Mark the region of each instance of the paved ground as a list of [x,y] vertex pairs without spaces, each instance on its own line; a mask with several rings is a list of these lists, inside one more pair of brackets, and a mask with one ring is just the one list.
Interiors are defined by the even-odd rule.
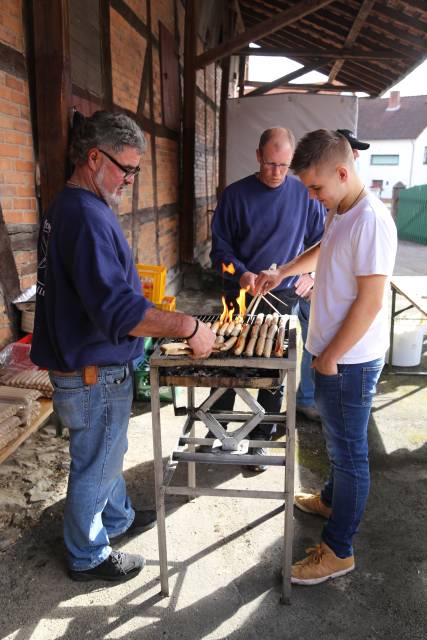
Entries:
[[[157,538],[155,529],[121,547],[129,551],[144,553],[148,565],[138,577],[124,585],[107,588],[70,582],[65,575],[61,522],[66,472],[57,474],[57,485],[41,516],[15,544],[8,545],[0,556],[0,638],[9,640],[100,639],[192,639],[368,640],[420,640],[427,636],[427,563],[425,550],[427,467],[427,399],[426,378],[384,374],[380,382],[370,426],[372,486],[366,514],[356,541],[356,572],[317,587],[294,587],[291,606],[280,606],[278,575],[283,527],[283,509],[276,501],[200,498],[190,503],[178,498],[169,500],[167,522],[171,598],[163,599],[159,595]],[[153,504],[153,484],[151,418],[146,405],[137,402],[129,431],[129,451],[126,458],[126,476],[134,502],[137,506]],[[296,483],[305,489],[319,488],[328,470],[322,435],[316,423],[299,420]],[[197,475],[201,485],[220,487],[281,489],[283,470],[272,468],[260,476],[241,471],[236,467],[220,468],[201,465]],[[22,487],[32,479],[25,475],[25,460],[55,448],[66,469],[65,444],[54,437],[54,428],[48,426],[20,448],[0,469],[3,475],[20,472]],[[322,523],[317,517],[295,512],[294,557],[302,556],[305,548],[318,541]],[[425,268],[427,248],[406,244],[400,248],[398,269]],[[182,425],[182,418],[174,418],[170,404],[162,408],[164,452],[169,453]],[[180,297],[183,305],[199,299],[201,309],[207,304],[205,295],[190,294]],[[47,475],[51,464],[58,469],[58,459],[45,462]],[[427,368],[427,344],[425,340],[423,365]],[[185,483],[185,469],[179,469],[179,479]],[[12,506],[20,496],[11,497]],[[416,256],[415,267],[410,256]]]

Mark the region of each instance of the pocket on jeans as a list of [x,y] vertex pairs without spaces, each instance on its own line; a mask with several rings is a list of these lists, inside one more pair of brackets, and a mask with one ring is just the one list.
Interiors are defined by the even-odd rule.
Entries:
[[376,392],[377,383],[381,373],[383,366],[382,364],[379,366],[367,367],[363,367],[362,372],[362,404],[366,406],[370,405],[374,396]]
[[79,389],[73,388],[64,389],[54,385],[53,403],[53,407],[62,425],[70,430],[81,430],[89,428],[89,389],[81,387]]

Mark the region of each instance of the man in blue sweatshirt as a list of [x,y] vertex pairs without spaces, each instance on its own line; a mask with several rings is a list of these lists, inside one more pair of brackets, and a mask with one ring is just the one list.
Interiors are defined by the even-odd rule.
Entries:
[[97,112],[82,121],[73,136],[70,154],[75,170],[64,188],[53,201],[41,222],[39,239],[36,312],[31,357],[38,366],[48,369],[53,387],[53,405],[60,422],[69,429],[71,463],[64,517],[64,540],[68,552],[69,574],[74,581],[102,580],[116,583],[131,579],[140,572],[144,564],[143,557],[114,551],[111,546],[120,536],[140,534],[155,525],[155,511],[135,511],[128,496],[122,472],[133,393],[132,377],[128,364],[143,352],[143,336],[186,337],[196,357],[205,357],[210,354],[215,337],[208,327],[191,316],[159,311],[143,295],[131,252],[112,208],[118,204],[123,190],[133,183],[145,145],[143,134],[134,121],[120,113]]
[[[222,264],[234,263],[235,273],[229,285],[229,297],[235,297],[240,287],[245,288],[253,295],[256,276],[259,272],[275,263],[282,264],[282,257],[291,260],[319,241],[323,234],[325,213],[323,206],[309,197],[308,191],[297,178],[287,175],[295,147],[295,138],[290,130],[277,127],[263,131],[256,154],[260,171],[230,185],[225,189],[217,206],[212,224],[212,246],[211,257],[214,268],[221,271]],[[309,273],[299,277],[286,278],[274,292],[285,304],[280,306],[280,313],[299,313],[304,346],[307,335],[309,304],[305,298],[310,292],[313,282]],[[304,347],[300,384],[297,395],[297,409],[309,417],[315,417],[314,390],[310,356]],[[258,400],[267,412],[279,413],[283,396],[283,387],[275,393],[264,390],[259,391]],[[275,429],[274,424],[262,424],[251,433],[252,439],[270,439]],[[231,390],[223,395],[215,405],[215,409],[230,410],[234,404],[235,392]],[[257,311],[270,312],[272,308],[259,306]],[[255,453],[262,455],[266,453],[264,449],[258,448]],[[262,464],[258,469],[263,470]]]

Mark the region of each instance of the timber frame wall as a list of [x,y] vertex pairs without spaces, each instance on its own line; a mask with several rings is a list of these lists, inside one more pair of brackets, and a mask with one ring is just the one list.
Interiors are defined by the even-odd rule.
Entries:
[[[168,269],[168,291],[175,294],[180,286],[182,261],[208,263],[211,215],[215,206],[218,180],[219,112],[221,94],[221,65],[215,62],[194,72],[193,101],[194,146],[190,150],[194,159],[193,192],[186,190],[183,163],[186,129],[183,117],[184,61],[188,54],[188,13],[196,3],[191,0],[72,0],[1,0],[0,20],[0,348],[19,335],[19,320],[11,303],[12,298],[36,282],[36,243],[40,215],[63,184],[67,173],[66,153],[72,106],[87,115],[100,108],[125,112],[139,123],[146,136],[147,148],[141,163],[142,170],[132,189],[127,192],[118,212],[121,224],[137,262],[165,265]],[[190,56],[200,55],[205,47],[196,36]],[[89,34],[87,42],[77,42],[84,39],[85,29]],[[91,51],[83,49],[89,42]]]

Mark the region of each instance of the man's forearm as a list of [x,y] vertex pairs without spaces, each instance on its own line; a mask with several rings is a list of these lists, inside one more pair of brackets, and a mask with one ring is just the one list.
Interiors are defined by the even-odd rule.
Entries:
[[149,308],[146,312],[142,321],[128,333],[131,335],[139,337],[145,336],[156,337],[187,337],[193,333],[195,326],[195,319],[191,316],[185,314],[174,312],[167,312],[161,311],[155,308]]
[[318,258],[320,251],[320,243],[318,243],[286,264],[278,267],[278,269],[283,277],[287,277],[315,271],[316,269]]

